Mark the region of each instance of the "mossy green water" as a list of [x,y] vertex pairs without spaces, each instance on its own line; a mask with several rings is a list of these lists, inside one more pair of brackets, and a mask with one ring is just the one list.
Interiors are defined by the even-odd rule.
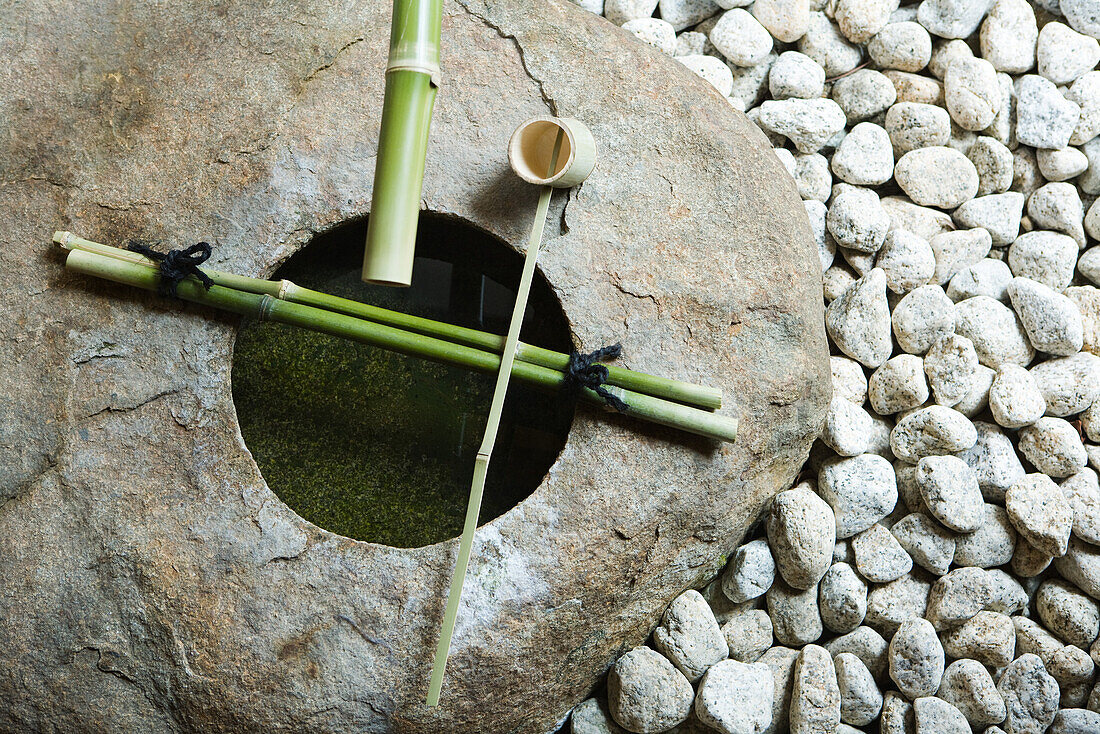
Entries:
[[[242,434],[269,486],[301,516],[326,529],[350,537],[402,547],[425,546],[460,534],[473,466],[489,407],[495,377],[398,355],[332,337],[271,323],[245,322],[239,334],[234,355],[233,392]],[[393,289],[365,285],[358,279],[365,221],[346,226],[316,240],[275,274],[307,287],[461,325],[504,333],[521,262],[517,254],[484,234],[443,218],[422,217],[412,289]],[[497,517],[533,491],[561,449],[573,416],[570,400],[512,384],[487,483],[481,522]],[[540,279],[533,291],[523,340],[562,351],[570,350],[566,321],[547,285]]]

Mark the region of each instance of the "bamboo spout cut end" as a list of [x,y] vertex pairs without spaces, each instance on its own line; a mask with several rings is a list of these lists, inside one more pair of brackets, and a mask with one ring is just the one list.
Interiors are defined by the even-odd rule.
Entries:
[[[588,177],[594,168],[596,160],[596,148],[594,139],[588,127],[579,121],[571,118],[537,117],[526,121],[517,128],[510,139],[508,152],[509,162],[516,174],[525,181],[538,185],[547,185],[557,188],[569,188],[578,184]],[[552,173],[547,175],[559,131],[563,132],[561,147],[557,163]]]
[[75,235],[68,231],[55,231],[52,238],[53,242],[65,249],[72,249],[70,246],[71,242],[75,237]]

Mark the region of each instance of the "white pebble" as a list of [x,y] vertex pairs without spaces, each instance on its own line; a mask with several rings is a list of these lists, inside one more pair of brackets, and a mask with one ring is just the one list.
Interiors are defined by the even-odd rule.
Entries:
[[1036,157],[1040,171],[1048,181],[1056,182],[1067,181],[1076,177],[1087,170],[1089,166],[1088,158],[1081,150],[1071,147],[1055,150],[1043,149],[1037,150]]
[[1081,353],[1066,357],[1051,359],[1037,365],[1030,370],[1040,392],[1043,396],[1047,407],[1047,415],[1063,418],[1073,416],[1089,408],[1100,398],[1100,357],[1089,353]]
[[983,495],[987,501],[1002,502],[1007,489],[1024,476],[1025,472],[1016,454],[1010,439],[997,425],[982,421],[975,421],[977,440],[974,446],[958,455],[974,471]]
[[888,359],[892,350],[890,334],[891,320],[886,295],[886,277],[881,269],[875,268],[857,281],[827,307],[825,317],[827,330],[834,342],[844,353],[868,367],[876,367]]
[[947,39],[962,39],[970,36],[977,30],[991,3],[987,0],[923,0],[918,9],[918,22],[933,34]]
[[737,548],[732,555],[721,578],[721,588],[726,597],[736,603],[743,603],[763,595],[771,587],[775,577],[775,563],[766,540],[755,540]]
[[924,354],[941,336],[955,332],[956,317],[955,306],[939,285],[929,285],[916,288],[901,299],[895,307],[891,317],[893,332],[901,348],[906,352],[913,354]]
[[896,101],[897,95],[896,90],[889,78],[879,72],[869,69],[862,69],[839,79],[833,84],[832,97],[844,111],[848,123],[851,124],[874,117],[888,109]]
[[1016,530],[1033,547],[1051,556],[1060,557],[1066,554],[1073,522],[1072,507],[1054,482],[1047,476],[1037,473],[1028,475],[1007,491],[1005,502],[1009,518]]
[[1080,114],[1079,106],[1065,98],[1052,81],[1036,75],[1025,75],[1016,82],[1017,103],[1016,124],[1016,136],[1019,142],[1032,147],[1057,149],[1066,147],[1075,128]]
[[919,356],[908,354],[903,354],[892,358],[875,370],[868,383],[868,395],[874,411],[881,415],[890,415],[918,407],[926,402],[930,393],[924,370],[923,360]]
[[812,59],[805,55],[796,51],[787,51],[779,55],[770,68],[768,79],[770,91],[773,99],[778,100],[793,98],[811,99],[821,97],[826,77],[824,69]]
[[767,30],[748,12],[740,8],[735,8],[724,13],[709,33],[709,38],[716,48],[730,63],[743,67],[753,66],[761,62],[772,49],[773,40]]
[[658,0],[605,0],[604,9],[604,15],[610,22],[620,26],[631,20],[651,17],[656,9]]
[[751,7],[752,14],[774,39],[784,43],[791,43],[798,40],[805,34],[809,24],[810,16],[810,0],[755,0]]
[[732,90],[732,73],[728,66],[719,59],[708,55],[699,54],[675,57],[677,60],[695,74],[709,83],[724,97],[728,97]]
[[980,40],[981,53],[998,71],[1014,74],[1021,74],[1033,68],[1036,60],[1035,52],[1038,33],[1034,10],[1026,0],[996,0],[981,27]]
[[767,665],[756,663],[748,664],[732,660],[724,660],[708,670],[700,683],[694,709],[700,723],[725,734],[755,734],[771,723],[773,700],[775,693],[772,671]]
[[1035,191],[1029,198],[1027,207],[1028,215],[1036,226],[1065,233],[1074,239],[1082,249],[1086,245],[1085,234],[1082,223],[1083,217],[1083,206],[1076,188],[1071,184],[1063,182],[1047,183]]
[[996,70],[991,63],[983,59],[970,57],[957,59],[951,63],[944,78],[945,99],[948,111],[955,122],[965,130],[974,131],[984,130],[992,124],[1000,105],[1000,93]]
[[936,264],[935,255],[928,241],[904,229],[896,228],[888,232],[879,251],[874,265],[882,269],[886,275],[887,287],[895,293],[903,295],[926,283],[934,276]]
[[944,650],[931,623],[924,619],[910,619],[900,625],[889,644],[889,675],[901,692],[911,699],[933,694],[939,687],[945,667]]
[[699,679],[708,668],[728,656],[728,647],[710,606],[698,591],[688,590],[673,600],[665,611],[662,622],[654,631],[654,642],[658,650],[667,657],[688,680],[693,682]]
[[1007,712],[1004,700],[996,689],[994,681],[985,667],[980,663],[972,659],[955,660],[946,668],[941,685],[937,695],[960,711],[972,727],[976,729],[1003,721]]
[[1062,478],[1073,475],[1086,465],[1087,455],[1076,429],[1065,419],[1047,416],[1020,431],[1019,450],[1037,469],[1052,477]]
[[1046,402],[1030,372],[1018,365],[1004,364],[998,370],[989,394],[989,407],[994,420],[1002,427],[1013,429],[1033,424],[1046,413]]
[[932,46],[930,34],[919,23],[908,22],[892,22],[883,27],[868,43],[867,50],[872,59],[882,68],[899,70],[905,72],[918,72],[927,65],[931,56]]
[[840,562],[833,564],[819,583],[819,605],[821,617],[825,627],[834,633],[845,634],[854,630],[861,624],[866,614],[867,602],[867,585],[855,572],[848,563]]
[[1057,232],[1038,230],[1021,234],[1008,250],[1008,264],[1015,276],[1029,278],[1060,292],[1070,285],[1079,250],[1076,242],[1067,235]]
[[943,336],[934,343],[926,355],[924,361],[925,370],[934,398],[938,404],[952,407],[958,404],[969,392],[970,384],[979,365],[976,353],[970,340],[956,334]]
[[807,489],[796,488],[776,494],[767,522],[767,535],[778,570],[785,581],[797,590],[813,587],[829,568],[834,543],[836,539],[836,521],[832,510],[828,504],[815,493]]
[[1013,276],[1008,266],[1003,261],[985,257],[976,264],[961,269],[952,277],[946,292],[951,300],[957,302],[977,296],[984,296],[1003,301],[1007,300],[1007,286]]
[[852,71],[859,63],[862,55],[860,47],[851,43],[840,33],[836,25],[822,12],[811,12],[806,34],[798,41],[798,50],[811,58],[823,67],[828,78]]
[[1016,533],[1003,507],[986,503],[983,509],[983,518],[980,527],[973,533],[956,536],[953,562],[960,567],[974,567],[989,569],[1006,564],[1012,559],[1018,542]]
[[1016,637],[1012,620],[1005,614],[988,611],[981,611],[958,627],[944,633],[942,643],[945,651],[951,658],[962,659],[971,658],[990,667],[1002,667],[1012,660],[1015,649]]
[[912,559],[891,533],[880,524],[876,524],[856,536],[852,542],[856,567],[862,577],[873,583],[884,583],[893,581],[912,570]]
[[933,237],[930,242],[936,261],[936,268],[932,281],[944,286],[959,270],[979,262],[989,254],[992,246],[991,234],[983,228],[976,228],[942,233]]
[[[894,161],[890,138],[886,131],[880,126],[867,122],[863,122],[856,125],[843,139],[834,154],[831,163],[832,171],[842,180],[857,186],[879,185],[889,181],[893,173]],[[882,215],[888,227],[889,219],[883,210]]]
[[695,694],[689,681],[663,656],[650,648],[642,646],[633,649],[618,660],[608,673],[608,703],[612,716],[619,725],[633,732],[657,732],[664,731],[685,721],[690,714]]
[[676,46],[676,37],[675,30],[671,24],[665,20],[656,18],[640,18],[624,23],[622,27],[644,42],[670,55],[674,53]]
[[1050,22],[1043,26],[1038,35],[1037,52],[1037,62],[1039,74],[1056,84],[1067,84],[1072,82],[1084,73],[1093,69],[1100,60],[1100,43],[1095,39],[1079,33],[1059,22]]
[[952,148],[940,146],[920,148],[904,154],[897,162],[894,173],[899,186],[917,204],[948,209],[953,209],[976,195],[978,186],[978,175],[974,166],[966,156]]
[[977,296],[955,304],[955,331],[971,340],[981,363],[995,369],[1005,363],[1027,366],[1034,357],[1034,351],[1020,322],[1014,311],[997,300],[984,296]]
[[1024,654],[1009,664],[1003,673],[997,687],[1007,706],[1007,716],[1004,729],[1009,732],[1043,732],[1053,721],[1057,712],[1060,691],[1057,682],[1046,672],[1041,659],[1034,654]]
[[944,526],[957,532],[967,533],[978,529],[982,522],[984,502],[975,474],[965,462],[954,456],[926,456],[917,462],[916,481],[922,498],[929,512]]
[[841,653],[834,658],[834,663],[841,701],[840,714],[841,721],[852,726],[866,726],[878,717],[883,703],[883,697],[870,671],[860,658],[850,653]]
[[951,127],[951,118],[946,110],[939,106],[914,102],[898,102],[890,107],[887,111],[884,125],[890,137],[895,155],[900,156],[908,152],[919,148],[946,145],[950,137]]
[[1075,304],[1066,297],[1043,284],[1028,278],[1017,277],[1008,285],[1008,293],[1014,309],[1018,315],[1032,345],[1036,350],[1055,355],[1067,356],[1078,352],[1081,348],[1083,337],[1083,327],[1080,313]]
[[835,134],[843,130],[845,123],[844,111],[833,101],[828,99],[804,100],[800,99],[767,100],[758,107],[760,123],[766,130],[787,137],[803,153],[815,153],[829,141]]
[[900,420],[891,433],[891,447],[896,457],[904,461],[915,463],[926,457],[963,451],[973,446],[977,439],[976,430],[970,420],[953,409],[942,406],[931,406],[914,411]]

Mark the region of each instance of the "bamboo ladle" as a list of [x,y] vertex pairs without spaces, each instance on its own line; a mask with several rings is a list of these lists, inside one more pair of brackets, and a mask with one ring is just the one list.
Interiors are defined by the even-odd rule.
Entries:
[[523,268],[494,391],[483,441],[476,457],[464,526],[427,694],[427,706],[438,704],[482,500],[487,471],[495,443],[531,285],[551,196],[555,188],[571,188],[587,178],[595,165],[596,153],[594,138],[584,123],[568,118],[538,117],[527,120],[516,129],[509,142],[508,157],[513,171],[525,181],[542,186],[527,246]]

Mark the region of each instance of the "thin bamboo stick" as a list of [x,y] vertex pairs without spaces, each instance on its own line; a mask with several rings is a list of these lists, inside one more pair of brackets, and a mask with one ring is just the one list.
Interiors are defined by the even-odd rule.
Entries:
[[[506,337],[398,312],[305,288],[287,280],[273,281],[253,278],[202,268],[215,284],[249,292],[270,295],[284,300],[361,318],[499,354],[503,352]],[[722,403],[722,393],[720,389],[647,374],[608,364],[608,383],[634,391],[707,409],[719,409]],[[137,253],[77,237],[69,232],[54,232],[54,241],[66,249],[80,249],[155,268],[159,264]],[[560,371],[567,369],[569,355],[519,342],[515,359]]]
[[[549,204],[553,190],[550,186],[544,186],[541,191],[525,254],[524,263],[502,356],[482,443],[476,456],[466,516],[436,652],[426,700],[427,705],[431,707],[438,705],[462,592],[479,516],[487,473],[497,438],[502,411],[512,373],[520,332],[526,309]],[[554,171],[559,157],[564,132],[559,128],[550,159],[548,175]]]
[[416,236],[429,130],[439,76],[439,51],[441,35],[442,0],[393,0],[390,45],[383,108],[362,274],[363,281],[392,286],[408,286],[411,281]]
[[[216,284],[208,290],[191,277],[178,283],[177,294],[181,299],[230,311],[242,315],[265,319],[324,333],[400,353],[483,372],[496,372],[500,365],[501,355],[334,312],[280,300],[269,294],[258,294]],[[609,390],[629,406],[629,416],[721,441],[732,442],[736,438],[737,419],[609,385]],[[155,292],[159,281],[159,272],[145,265],[77,248],[69,251],[65,266],[71,270]],[[566,377],[562,372],[517,360],[512,367],[512,375],[519,381],[537,388],[553,391],[562,389]],[[606,408],[604,399],[588,388],[580,388],[579,397],[586,402]]]

